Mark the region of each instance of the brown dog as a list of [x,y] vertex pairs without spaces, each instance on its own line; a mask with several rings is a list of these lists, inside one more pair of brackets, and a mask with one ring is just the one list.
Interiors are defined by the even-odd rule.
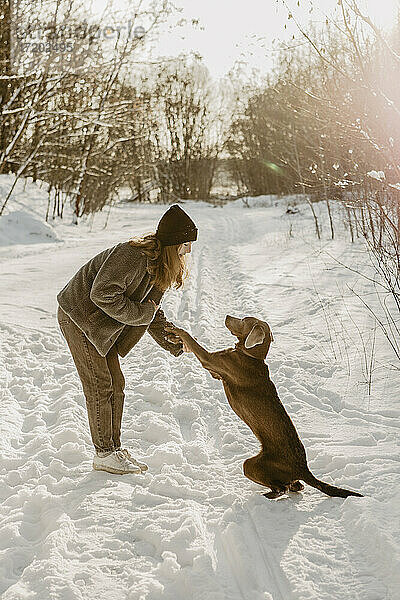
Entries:
[[214,377],[222,380],[229,404],[236,413],[250,428],[261,443],[261,449],[258,455],[246,460],[243,465],[244,475],[257,483],[271,488],[271,492],[264,494],[267,498],[275,498],[289,491],[301,491],[304,487],[299,479],[328,495],[342,497],[354,496],[363,497],[359,493],[335,487],[318,480],[309,470],[304,447],[289,416],[279,398],[275,386],[270,379],[268,367],[264,361],[273,338],[268,323],[253,317],[246,317],[239,319],[228,315],[225,320],[225,326],[239,339],[234,348],[211,353],[205,350],[185,330],[175,327],[169,327],[170,341],[176,341],[172,334],[179,337],[188,350],[194,353],[201,363]]

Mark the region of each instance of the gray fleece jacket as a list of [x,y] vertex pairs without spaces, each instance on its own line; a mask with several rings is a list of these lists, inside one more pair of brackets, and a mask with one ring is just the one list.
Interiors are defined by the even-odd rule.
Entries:
[[165,326],[169,324],[162,310],[157,308],[148,300],[153,299],[158,305],[164,293],[150,283],[151,276],[148,270],[148,260],[138,247],[131,246],[128,242],[122,242],[99,253],[82,266],[56,297],[59,305],[85,334],[101,355],[105,356],[115,342],[119,355],[125,356],[139,340],[147,329],[157,343],[177,357],[182,351],[182,344],[173,344],[165,339]]

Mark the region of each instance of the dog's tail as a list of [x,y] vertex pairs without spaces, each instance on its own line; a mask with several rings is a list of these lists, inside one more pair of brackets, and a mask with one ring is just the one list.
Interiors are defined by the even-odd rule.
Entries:
[[348,496],[363,497],[360,493],[349,490],[336,487],[323,482],[319,480],[307,469],[304,473],[302,477],[300,477],[304,482],[313,487],[318,489],[329,496],[334,497],[338,497],[347,498]]

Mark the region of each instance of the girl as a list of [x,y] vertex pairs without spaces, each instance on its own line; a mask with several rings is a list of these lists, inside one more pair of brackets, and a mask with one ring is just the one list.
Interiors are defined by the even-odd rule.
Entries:
[[58,304],[57,318],[62,333],[66,340],[81,380],[85,397],[90,431],[95,451],[93,469],[115,473],[140,473],[148,469],[147,465],[136,460],[127,449],[121,448],[120,433],[123,409],[125,380],[120,367],[119,356],[125,356],[134,346],[147,330],[159,345],[176,356],[187,350],[177,336],[173,336],[164,329],[170,325],[159,305],[165,290],[172,287],[180,288],[187,273],[184,256],[191,251],[191,243],[197,239],[197,228],[189,216],[175,203],[164,214],[158,224],[156,232],[121,243],[98,254],[82,266],[57,296]]

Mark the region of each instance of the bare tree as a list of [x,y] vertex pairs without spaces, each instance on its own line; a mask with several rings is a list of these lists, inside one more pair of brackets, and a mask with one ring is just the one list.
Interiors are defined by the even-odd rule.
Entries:
[[[2,85],[6,90],[1,97],[1,129],[5,132],[0,149],[0,172],[15,171],[15,179],[0,209],[1,215],[19,177],[29,175],[49,182],[49,193],[54,193],[55,203],[60,197],[60,193],[66,193],[73,200],[75,221],[83,214],[98,210],[113,199],[119,185],[125,184],[125,174],[120,168],[119,153],[125,143],[129,143],[137,133],[132,126],[137,110],[137,97],[125,94],[124,100],[117,98],[130,67],[136,48],[145,42],[143,36],[122,35],[122,27],[111,28],[115,34],[112,47],[102,48],[96,36],[96,28],[88,30],[73,0],[40,1],[39,8],[48,20],[40,24],[41,33],[53,48],[54,36],[62,35],[66,28],[73,31],[80,27],[86,32],[82,39],[74,39],[73,51],[61,56],[51,52],[37,58],[34,69],[30,69],[32,56],[21,55],[21,74],[4,76]],[[169,1],[165,0],[161,3],[152,3],[144,7],[140,1],[134,5],[137,21],[143,15],[147,34],[152,31],[170,10]],[[11,94],[11,82],[16,80]],[[60,205],[53,214],[60,213]],[[129,171],[134,172],[134,164]],[[54,47],[62,47],[57,43]]]
[[222,116],[223,102],[218,102],[217,95],[207,69],[197,60],[190,60],[185,57],[161,66],[149,81],[152,92],[151,99],[151,138],[154,149],[154,173],[159,185],[161,196],[167,200],[171,197],[188,198],[209,198],[213,182],[217,160],[224,143],[224,129]]

